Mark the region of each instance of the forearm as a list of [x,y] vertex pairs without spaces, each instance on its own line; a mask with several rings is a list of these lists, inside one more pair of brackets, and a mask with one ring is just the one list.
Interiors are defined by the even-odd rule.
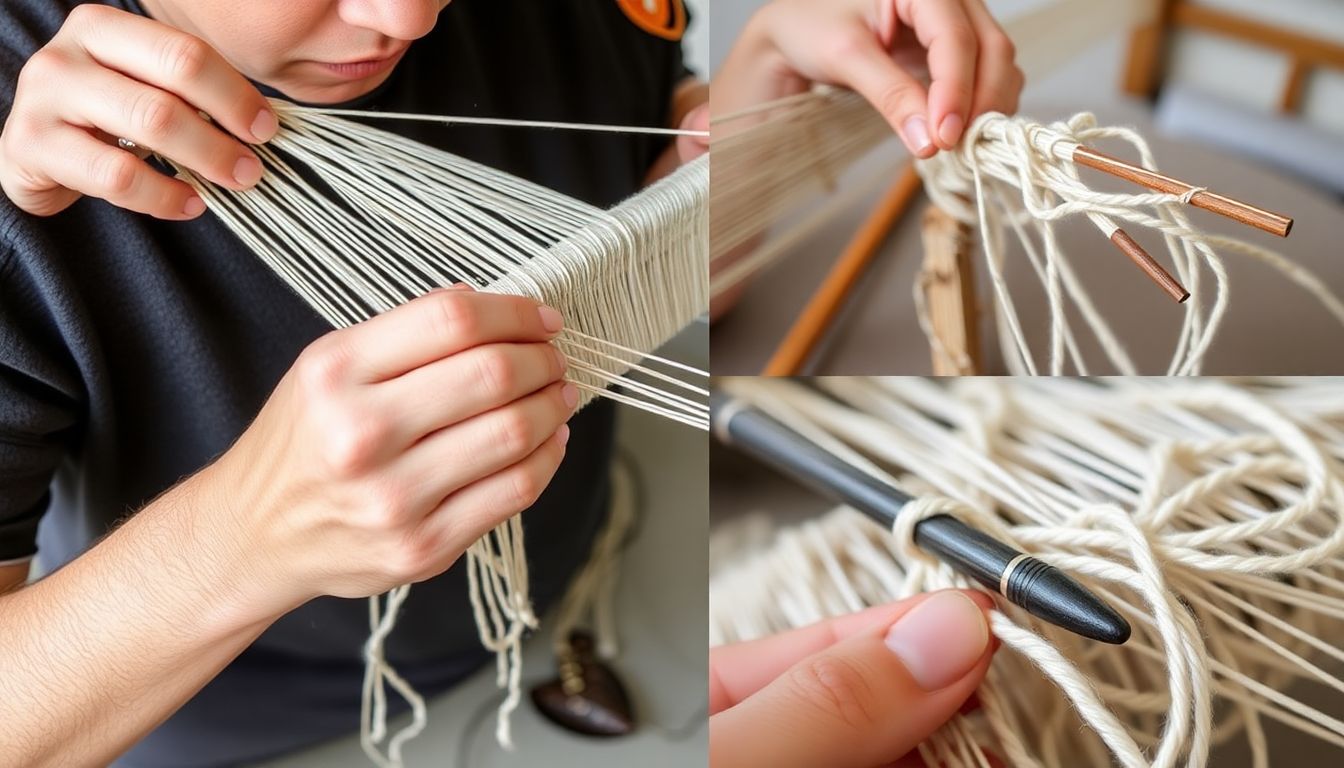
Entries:
[[171,715],[248,646],[281,613],[250,599],[245,567],[230,562],[229,550],[207,539],[217,532],[200,522],[210,517],[200,506],[191,479],[159,498],[84,555],[38,583],[0,598],[0,689],[0,764],[33,766],[106,765]]

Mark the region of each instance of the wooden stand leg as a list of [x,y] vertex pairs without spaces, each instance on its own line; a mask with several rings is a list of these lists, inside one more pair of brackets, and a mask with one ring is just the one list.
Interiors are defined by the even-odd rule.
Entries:
[[932,345],[933,370],[936,376],[975,375],[981,371],[982,363],[979,339],[970,229],[933,204],[925,212],[922,223],[924,254],[921,281],[929,317],[937,343]]

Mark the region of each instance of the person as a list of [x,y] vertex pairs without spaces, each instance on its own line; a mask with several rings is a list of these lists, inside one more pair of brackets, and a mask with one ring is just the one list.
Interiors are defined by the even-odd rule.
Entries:
[[[982,593],[944,592],[887,605],[765,639],[712,649],[710,661],[710,763],[715,768],[762,765],[870,768],[876,765],[922,765],[912,750],[960,709],[981,682],[996,647],[982,612],[992,606]],[[1014,114],[1024,82],[1012,42],[980,0],[772,0],[750,18],[711,82],[711,115],[724,115],[802,92],[817,83],[850,87],[874,106],[916,159],[955,147],[974,118],[991,111]],[[717,319],[733,307],[744,285],[716,298],[710,316]],[[720,270],[751,250],[751,243],[712,266]]]
[[[805,91],[817,83],[851,88],[873,105],[915,158],[925,159],[956,146],[973,119],[987,112],[1016,113],[1025,77],[1015,62],[1015,45],[980,0],[771,0],[750,17],[713,78],[710,101],[711,115],[727,115]],[[734,307],[746,286],[745,282],[715,297],[710,317],[716,321]],[[748,254],[758,242],[754,240],[715,261],[711,271],[721,271]],[[738,123],[724,127],[726,131],[739,130]]]
[[[0,11],[0,542],[0,765],[217,766],[274,756],[357,728],[368,613],[360,598],[418,581],[386,650],[390,662],[426,695],[443,691],[489,660],[473,624],[463,568],[450,568],[477,537],[521,510],[528,535],[535,607],[545,611],[584,558],[604,516],[614,413],[602,402],[574,414],[577,395],[552,344],[565,318],[534,300],[445,287],[347,330],[332,330],[215,219],[190,187],[163,172],[146,147],[232,190],[253,187],[264,172],[252,147],[274,137],[278,122],[265,97],[369,110],[650,126],[705,126],[704,89],[684,66],[679,40],[684,23],[679,2],[640,4],[575,0],[311,0],[241,4],[223,0],[6,0]],[[378,126],[519,175],[597,205],[608,207],[706,148],[694,139],[378,122]],[[34,555],[49,575],[28,585]]]

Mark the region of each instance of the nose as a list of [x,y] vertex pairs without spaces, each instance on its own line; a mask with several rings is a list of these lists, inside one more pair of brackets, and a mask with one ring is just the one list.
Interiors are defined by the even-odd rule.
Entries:
[[440,9],[448,4],[438,0],[348,0],[340,5],[340,17],[347,24],[372,30],[388,37],[400,40],[413,40],[424,36],[435,26]]

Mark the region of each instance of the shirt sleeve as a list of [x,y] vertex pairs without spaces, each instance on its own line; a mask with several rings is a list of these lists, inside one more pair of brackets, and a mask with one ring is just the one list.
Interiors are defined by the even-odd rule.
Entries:
[[[15,252],[0,242],[0,562],[20,560],[36,554],[37,525],[49,506],[52,479],[71,443],[79,421],[78,378],[44,298],[39,273],[25,265]],[[0,198],[0,231],[16,214],[8,202]]]

